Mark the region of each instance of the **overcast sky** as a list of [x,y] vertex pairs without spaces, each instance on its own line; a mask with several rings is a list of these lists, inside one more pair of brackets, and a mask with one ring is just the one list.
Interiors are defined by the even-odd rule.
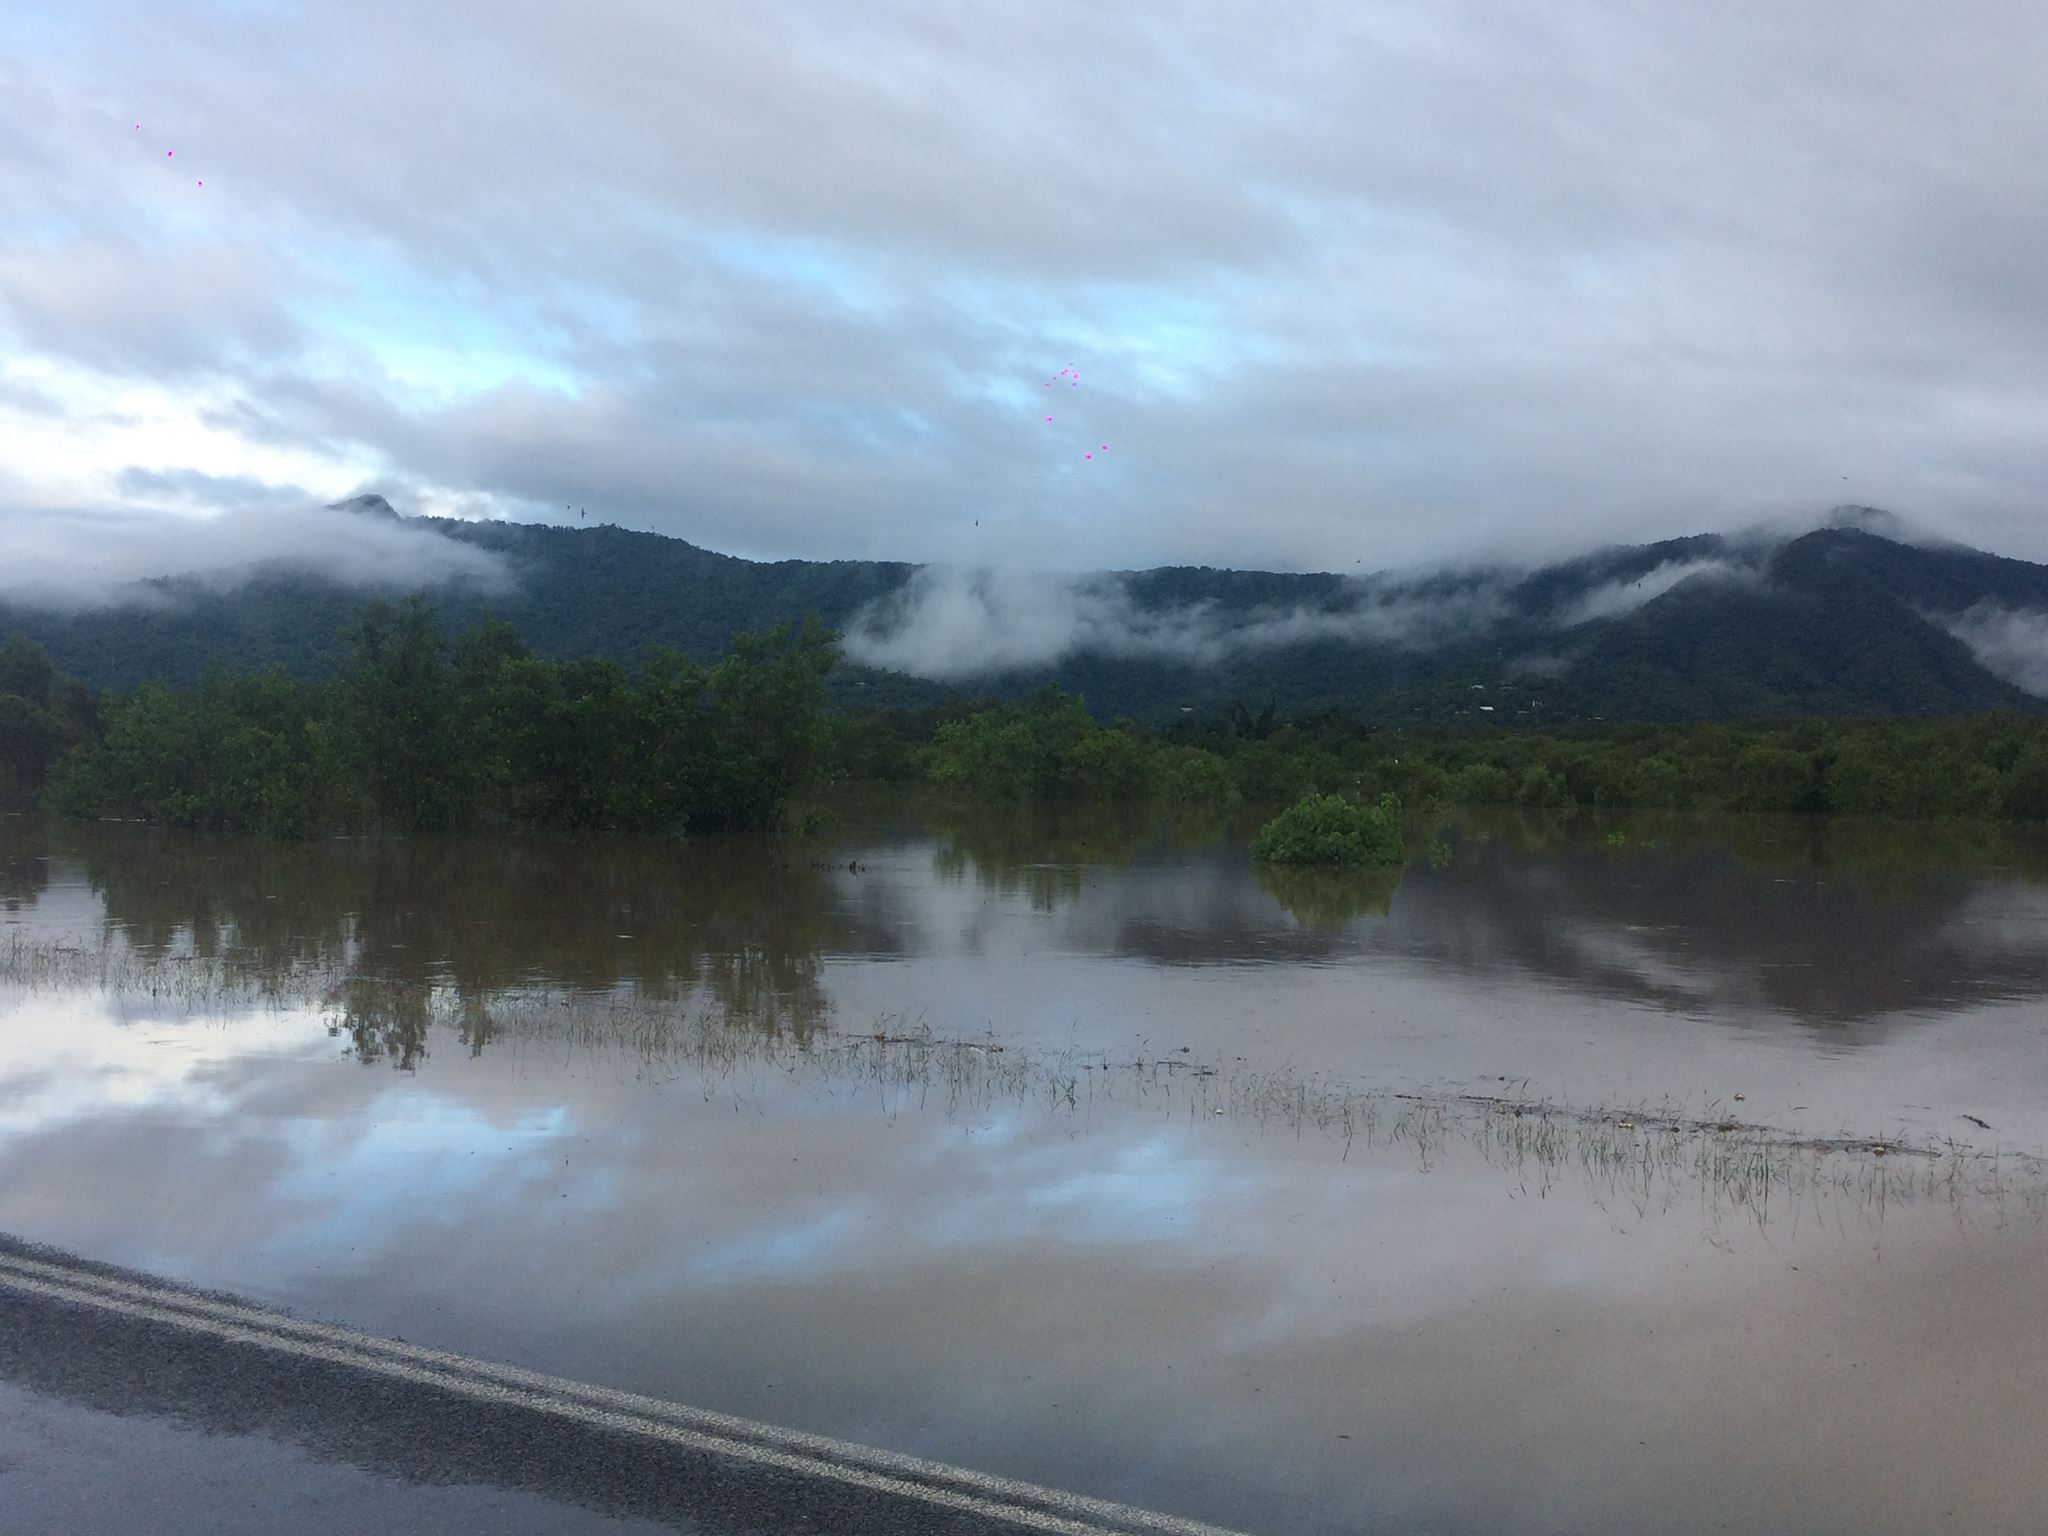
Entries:
[[[370,487],[409,512],[621,522],[749,556],[863,556],[1063,568],[1189,563],[1352,570],[1442,558],[1553,553],[1871,502],[1987,548],[2048,560],[2048,90],[2048,8],[2021,3],[1415,4],[915,0],[467,4],[72,1],[0,7],[0,518],[90,552],[112,527],[225,511],[237,529]],[[137,544],[175,552],[184,523]]]

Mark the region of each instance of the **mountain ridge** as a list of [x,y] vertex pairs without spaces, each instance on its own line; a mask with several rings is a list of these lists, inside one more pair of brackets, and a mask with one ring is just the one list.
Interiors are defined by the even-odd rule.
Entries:
[[[817,614],[848,635],[853,658],[834,681],[838,704],[929,706],[961,693],[1019,696],[1049,682],[1082,694],[1098,714],[1158,722],[1270,700],[1288,714],[1335,708],[1391,724],[1951,713],[2048,710],[2029,658],[2036,624],[2048,659],[2048,567],[1960,546],[1902,542],[1875,509],[1844,509],[1830,524],[1796,536],[1704,534],[1595,550],[1531,569],[1471,568],[1363,577],[1174,566],[1064,578],[947,572],[896,561],[752,561],[627,528],[403,519],[501,558],[514,582],[507,593],[441,586],[423,594],[451,630],[490,612],[514,624],[537,653],[559,659],[604,655],[632,667],[657,643],[709,660],[736,631]],[[190,575],[147,582],[148,603],[69,613],[0,605],[0,633],[18,630],[44,646],[60,668],[105,687],[280,665],[297,675],[323,675],[339,657],[338,635],[371,592],[277,566],[226,592]],[[2001,649],[1971,642],[1971,614],[2000,622]],[[377,519],[399,516],[383,498],[362,496],[338,507]],[[989,667],[974,667],[975,644],[991,645]]]

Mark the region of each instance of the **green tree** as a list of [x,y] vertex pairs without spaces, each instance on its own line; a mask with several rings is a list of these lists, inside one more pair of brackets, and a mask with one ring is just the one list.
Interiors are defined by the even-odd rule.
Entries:
[[1515,803],[1527,809],[1551,809],[1569,804],[1569,796],[1562,780],[1542,764],[1534,764],[1527,769],[1516,791]]
[[2005,815],[2015,820],[2030,821],[2048,821],[2048,739],[2037,739],[2017,755],[2003,787],[2003,807]]
[[696,801],[691,814],[693,824],[739,827],[768,826],[821,758],[826,741],[822,721],[826,679],[839,658],[835,638],[813,614],[800,626],[781,625],[761,633],[734,635],[732,653],[711,670]]
[[0,696],[13,697],[39,707],[48,707],[55,678],[55,670],[42,648],[17,632],[0,645]]
[[1785,748],[1758,744],[1745,748],[1736,759],[1728,802],[1732,810],[1783,813],[1813,809],[1817,775],[1812,757],[1804,753]]
[[979,711],[965,719],[939,726],[933,744],[931,773],[934,781],[1011,799],[1064,800],[1083,787],[1075,776],[1074,751],[1098,729],[1081,699],[1047,686],[1026,704]]
[[1251,844],[1254,862],[1297,865],[1399,865],[1405,860],[1395,806],[1390,797],[1375,807],[1360,806],[1339,796],[1310,794],[1264,825]]
[[1493,763],[1473,763],[1465,766],[1452,775],[1449,790],[1449,798],[1459,803],[1476,805],[1509,803],[1515,798],[1516,782],[1506,770]]
[[369,605],[348,634],[349,656],[342,669],[343,695],[370,802],[385,826],[407,832],[442,829],[461,824],[471,810],[471,758],[466,754],[462,713],[445,643],[432,609],[416,596],[396,605],[380,602]]
[[1061,775],[1071,791],[1102,800],[1129,801],[1145,795],[1152,786],[1152,757],[1149,743],[1130,722],[1120,722],[1114,728],[1093,730],[1068,747],[1061,764]]
[[67,742],[67,730],[52,706],[56,675],[44,651],[17,633],[0,646],[0,806],[31,805],[43,789],[51,769]]

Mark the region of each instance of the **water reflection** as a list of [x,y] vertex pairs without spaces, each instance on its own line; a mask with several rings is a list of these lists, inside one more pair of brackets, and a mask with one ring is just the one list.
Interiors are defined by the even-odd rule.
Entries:
[[[0,1227],[423,1341],[1261,1529],[1784,1529],[1783,1511],[1815,1508],[1865,1529],[1917,1530],[1954,1507],[2016,1530],[2045,1493],[2027,1392],[2048,1361],[2023,1317],[2042,1265],[2043,1148],[2041,1010],[1995,1008],[2048,991],[2048,869],[2025,840],[1975,830],[1456,818],[1427,831],[1449,854],[1372,881],[1260,876],[1235,833],[1063,818],[1046,825],[900,806],[821,844],[542,840],[250,845],[111,828],[7,828],[0,856],[25,920],[0,932],[23,971],[0,1002]],[[1549,1071],[1523,1104],[1492,1073]]]
[[[620,1072],[637,1048],[457,1057],[417,1079],[342,1069],[301,1051],[238,1052],[235,1030],[122,1022],[63,996],[0,1015],[0,1044],[39,1036],[94,1059],[155,1060],[162,1092],[73,1072],[67,1109],[0,1134],[0,1227],[423,1342],[1262,1530],[1429,1529],[1708,1532],[1735,1513],[1752,1529],[1787,1529],[1773,1510],[1854,1510],[1858,1530],[1912,1531],[1933,1505],[1993,1515],[2044,1490],[2026,1394],[2048,1360],[2038,1330],[2012,1328],[2039,1287],[2038,1199],[1972,1184],[1953,1199],[1934,1160],[1872,1159],[1660,1128],[1617,1156],[1613,1122],[1398,1100],[1343,1106],[1307,1084],[1115,1061],[1115,1070],[961,1042],[727,1034],[676,1042],[669,1072]],[[544,1010],[509,1002],[494,1018],[504,1044],[560,1038]],[[0,1375],[20,1376],[70,1352],[0,1348]],[[1868,1493],[1885,1466],[1918,1471],[1904,1505]],[[1725,1497],[1659,1500],[1657,1489],[1719,1480]],[[1615,1444],[1634,1446],[1621,1492],[1603,1472]],[[1454,1477],[1431,1446],[1482,1445]],[[1830,1456],[1777,1454],[1821,1435]],[[1928,1330],[1898,1320],[1937,1314],[1960,1322]]]
[[1754,820],[1699,824],[1637,820],[1611,828],[1591,827],[1532,858],[1518,826],[1468,819],[1446,831],[1456,855],[1444,870],[1416,870],[1384,941],[1454,970],[1520,972],[1574,992],[1691,1013],[1770,1011],[1797,1022],[1834,1026],[2038,997],[2048,990],[2048,875],[2040,842],[1989,828]]
[[[758,841],[546,840],[339,841],[297,845],[200,838],[151,830],[95,827],[57,831],[62,856],[79,862],[103,906],[103,930],[145,956],[185,952],[220,963],[232,979],[287,977],[299,972],[343,973],[343,1000],[366,1057],[416,1060],[425,1025],[411,1010],[432,986],[473,1002],[532,983],[591,993],[629,988],[642,998],[678,1000],[709,993],[734,1015],[804,1032],[828,1013],[819,978],[820,955],[840,939],[824,876],[777,845]],[[365,989],[365,977],[398,986]],[[489,1038],[480,1022],[472,1046]]]
[[926,808],[916,823],[897,823],[895,836],[927,836],[934,842],[933,869],[941,880],[960,882],[970,874],[981,889],[1006,896],[1022,896],[1035,911],[1048,912],[1082,894],[1090,869],[1125,869],[1142,853],[1165,855],[1194,852],[1221,843],[1229,833],[1229,823],[1221,817],[1170,817],[1112,805],[1000,808],[939,802]]
[[1688,1013],[1769,1011],[1827,1027],[2048,995],[2048,835],[1993,824],[1897,823],[1756,818],[1567,818],[1563,816],[1457,815],[1423,830],[1435,853],[1387,875],[1252,868],[1239,843],[1216,832],[1180,840],[1155,825],[1124,836],[1111,871],[1080,856],[1103,845],[1091,832],[1049,844],[1060,856],[1029,864],[1032,833],[1018,826],[970,837],[949,821],[941,871],[1002,894],[1027,889],[1034,911],[1063,915],[1061,942],[1072,950],[1178,965],[1326,963],[1397,956],[1450,976],[1536,980],[1569,993]]
[[0,815],[0,911],[15,913],[34,903],[48,887],[47,846],[38,823],[28,818]]
[[1049,816],[896,805],[852,825],[837,841],[805,848],[766,840],[523,839],[261,844],[116,827],[0,822],[0,900],[25,913],[45,905],[52,879],[90,887],[100,916],[82,941],[115,941],[142,955],[194,955],[248,985],[291,974],[329,976],[362,1057],[414,1064],[423,1045],[425,991],[442,988],[470,1007],[460,1038],[473,1051],[490,1042],[489,999],[532,986],[689,1004],[707,996],[731,1014],[806,1033],[832,1013],[831,970],[847,961],[973,959],[992,998],[1028,994],[1035,969],[1071,957],[1166,967],[1374,967],[1467,986],[1536,982],[1557,994],[1724,1020],[1769,1014],[1861,1041],[1841,1025],[1903,1020],[2048,995],[2048,840],[1986,825],[1455,816],[1423,834],[1441,854],[1386,874],[1254,869],[1230,828],[1100,811]]
[[[433,994],[426,987],[398,985],[384,979],[352,977],[341,982],[332,996],[335,1011],[328,1026],[329,1035],[346,1035],[356,1058],[365,1063],[387,1060],[400,1070],[413,1071],[426,1055],[428,1030],[432,1020]],[[483,1022],[482,1029],[460,1028],[459,1037],[476,1054],[493,1035],[486,1010],[480,1004],[475,1007]]]
[[1358,916],[1386,917],[1390,912],[1394,894],[1401,883],[1403,869],[1351,869],[1255,865],[1258,884],[1300,922],[1312,928],[1341,929]]

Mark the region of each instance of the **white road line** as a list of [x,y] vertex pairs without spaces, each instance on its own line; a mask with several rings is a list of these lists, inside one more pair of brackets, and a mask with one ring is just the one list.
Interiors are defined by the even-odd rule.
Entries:
[[167,1287],[150,1286],[0,1251],[0,1286],[468,1396],[664,1441],[691,1450],[835,1481],[1064,1536],[1101,1536],[1104,1531],[1148,1531],[1170,1536],[1236,1536],[1220,1527],[721,1414],[292,1318]]

